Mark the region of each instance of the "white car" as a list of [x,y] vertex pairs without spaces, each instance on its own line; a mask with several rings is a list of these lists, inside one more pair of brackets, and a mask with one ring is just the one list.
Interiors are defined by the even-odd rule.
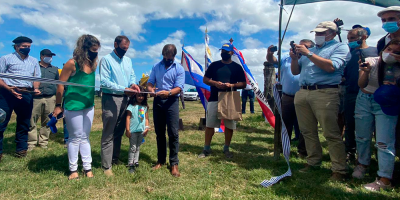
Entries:
[[200,99],[197,91],[195,88],[190,88],[192,89],[188,89],[185,93],[184,91],[184,100],[191,100],[196,101]]

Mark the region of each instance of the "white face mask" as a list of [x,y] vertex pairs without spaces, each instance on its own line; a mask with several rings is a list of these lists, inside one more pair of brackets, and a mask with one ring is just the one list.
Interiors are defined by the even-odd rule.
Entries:
[[323,45],[325,42],[325,40],[326,36],[315,36],[315,44],[319,46]]
[[385,63],[389,64],[393,64],[397,62],[397,60],[391,55],[390,54],[390,53],[383,52],[382,54],[382,58]]
[[43,59],[43,63],[44,62],[48,64],[50,64],[52,61],[52,57],[44,57]]

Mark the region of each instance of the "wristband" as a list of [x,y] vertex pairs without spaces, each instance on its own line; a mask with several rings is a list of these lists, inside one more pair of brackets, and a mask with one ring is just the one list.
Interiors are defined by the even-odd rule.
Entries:
[[149,126],[145,126],[145,129],[149,129],[150,127]]

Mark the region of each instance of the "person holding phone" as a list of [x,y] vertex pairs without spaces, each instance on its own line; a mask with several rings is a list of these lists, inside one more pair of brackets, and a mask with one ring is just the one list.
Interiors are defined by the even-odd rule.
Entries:
[[356,100],[360,89],[358,85],[359,71],[359,66],[358,62],[360,59],[364,59],[368,57],[377,57],[378,55],[376,47],[368,46],[366,41],[368,37],[368,31],[363,28],[356,28],[349,31],[347,37],[350,50],[351,54],[351,59],[347,62],[346,67],[344,71],[344,84],[345,88],[344,99],[344,109],[345,129],[344,133],[345,143],[345,148],[347,155],[347,162],[355,162],[356,147],[355,134],[355,124],[354,113],[356,105]]
[[77,171],[78,167],[78,154],[80,152],[83,165],[84,175],[88,177],[93,177],[91,166],[92,160],[90,143],[89,138],[94,115],[95,77],[95,72],[97,65],[98,52],[100,47],[100,41],[94,36],[86,34],[81,36],[77,41],[76,47],[73,53],[73,59],[70,59],[64,66],[60,76],[61,81],[68,82],[91,86],[93,87],[82,87],[69,85],[64,97],[64,109],[62,107],[62,99],[64,92],[64,85],[58,85],[56,96],[56,106],[53,112],[54,117],[58,116],[64,110],[65,119],[69,135],[67,144],[68,148],[68,154],[70,174],[68,178],[70,180],[80,178]]
[[400,64],[393,55],[400,55],[400,39],[393,39],[385,46],[379,57],[366,58],[364,63],[359,60],[359,77],[358,84],[360,88],[356,101],[355,116],[357,152],[358,165],[355,168],[352,176],[357,179],[362,179],[368,171],[371,158],[371,151],[370,146],[372,137],[372,133],[375,128],[376,146],[378,150],[379,169],[377,173],[378,177],[374,182],[364,185],[367,190],[378,191],[381,189],[388,189],[392,188],[391,181],[393,175],[395,158],[395,130],[399,112],[389,113],[383,110],[381,105],[377,102],[375,96],[378,89],[384,85],[394,85],[399,86],[400,70]]

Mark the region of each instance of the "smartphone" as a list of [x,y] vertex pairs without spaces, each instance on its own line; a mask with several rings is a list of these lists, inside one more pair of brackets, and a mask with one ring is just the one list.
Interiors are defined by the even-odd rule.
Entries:
[[270,49],[271,52],[276,52],[278,50],[277,47],[278,46],[274,46],[271,48]]
[[291,48],[294,54],[295,53],[296,53],[294,42],[295,41],[291,41],[290,44]]
[[361,50],[360,48],[359,53],[359,57],[361,61],[363,67],[364,66],[366,65],[364,64],[365,62],[365,57],[362,51]]

